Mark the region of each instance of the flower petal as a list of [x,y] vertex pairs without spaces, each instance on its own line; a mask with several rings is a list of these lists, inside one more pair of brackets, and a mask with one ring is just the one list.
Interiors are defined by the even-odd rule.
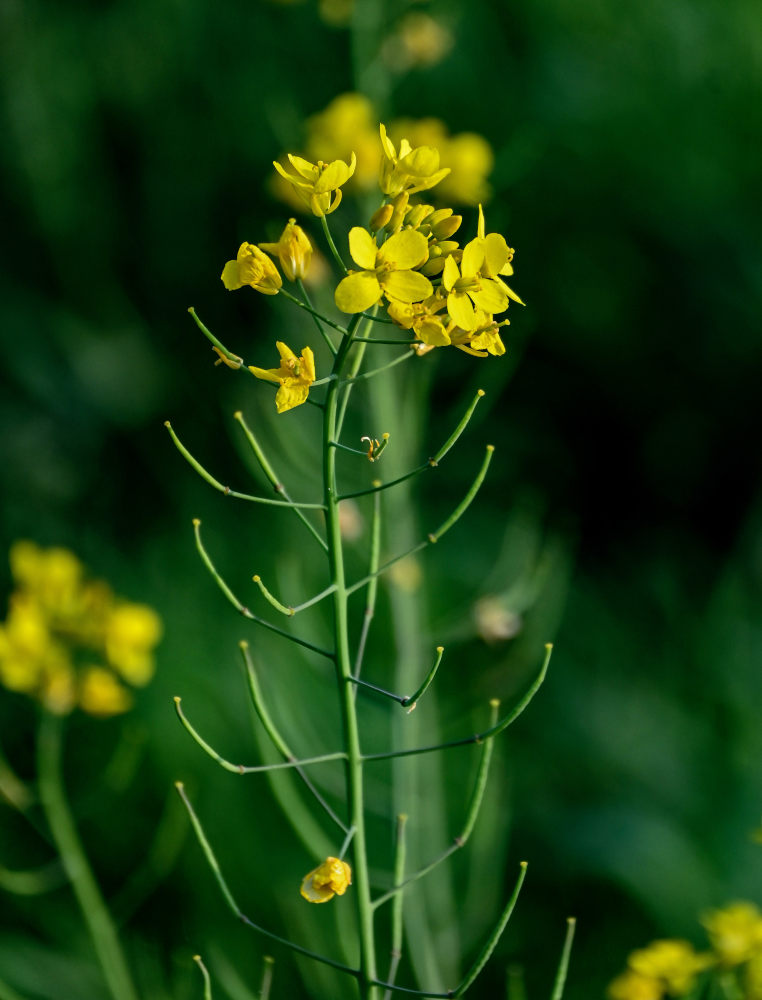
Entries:
[[471,298],[478,307],[486,312],[491,314],[500,313],[506,309],[508,305],[508,297],[498,283],[495,280],[480,278],[481,287],[470,291]]
[[454,257],[448,256],[445,261],[442,278],[444,286],[449,292],[460,277],[459,269]]
[[439,170],[440,162],[439,151],[433,146],[422,146],[414,149],[409,153],[401,157],[399,161],[399,168],[406,173],[418,178],[429,178]]
[[360,227],[353,227],[349,233],[349,246],[351,257],[360,268],[371,271],[375,268],[378,249],[375,241],[368,231]]
[[390,237],[382,246],[379,251],[380,259],[393,262],[398,268],[405,269],[413,268],[423,263],[428,258],[428,242],[426,238],[421,232],[414,230],[404,230]]
[[461,263],[461,271],[464,277],[472,277],[478,273],[485,259],[484,245],[482,239],[476,238],[468,243],[464,248]]
[[282,383],[276,394],[276,409],[279,414],[304,403],[308,397],[309,387],[303,380],[296,378],[285,378]]
[[466,331],[474,329],[476,321],[476,318],[473,306],[468,296],[462,292],[451,292],[448,296],[447,303],[448,311],[451,318],[457,326]]
[[335,291],[335,304],[342,312],[351,313],[361,312],[373,306],[380,299],[382,292],[381,287],[374,273],[366,270],[353,273],[342,279]]
[[407,270],[401,270],[388,272],[381,279],[381,284],[385,292],[391,297],[408,303],[421,301],[432,294],[433,288],[428,278],[418,272]]
[[491,276],[501,273],[502,269],[509,263],[510,257],[510,252],[506,240],[501,234],[495,233],[490,233],[484,239],[484,253],[487,273]]
[[226,263],[222,273],[221,278],[227,290],[235,290],[244,286],[240,279],[238,261],[233,260]]

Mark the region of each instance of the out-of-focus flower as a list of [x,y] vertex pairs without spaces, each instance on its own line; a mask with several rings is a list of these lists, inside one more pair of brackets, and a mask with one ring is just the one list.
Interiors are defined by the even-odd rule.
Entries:
[[404,71],[417,66],[431,66],[441,61],[453,47],[454,39],[452,32],[439,21],[422,12],[411,12],[400,20],[398,27],[383,46],[383,56],[388,65],[399,71]]
[[354,0],[319,0],[318,5],[318,11],[319,15],[324,22],[335,27],[343,27],[349,24],[351,20],[354,8]]
[[236,290],[248,285],[265,294],[272,295],[277,294],[282,285],[282,280],[276,267],[267,255],[255,245],[244,242],[239,248],[236,259],[226,262],[221,278],[227,290]]
[[287,278],[292,282],[298,279],[304,279],[309,268],[313,250],[311,242],[293,217],[288,222],[277,243],[260,243],[259,248],[278,258],[282,269]]
[[511,609],[506,600],[499,595],[486,595],[478,600],[474,606],[473,612],[477,632],[486,642],[491,643],[508,640],[516,636],[522,628],[522,618],[518,613]]
[[688,941],[670,939],[653,941],[648,947],[632,952],[628,959],[628,965],[631,970],[643,977],[657,980],[667,992],[678,996],[685,993],[692,988],[696,975],[713,964],[711,956],[696,953],[692,945]]
[[647,976],[643,976],[631,970],[627,970],[612,981],[609,985],[607,992],[608,1000],[661,1000],[664,996],[664,989],[659,981]]
[[316,164],[294,154],[287,154],[290,162],[296,173],[291,175],[278,161],[273,162],[278,173],[291,184],[298,195],[316,216],[324,216],[333,212],[341,202],[342,194],[341,187],[353,175],[356,165],[356,156],[353,151],[349,164],[339,159],[327,163],[319,160]]
[[278,369],[264,369],[254,366],[249,366],[250,371],[258,378],[276,383],[280,386],[276,395],[276,409],[279,414],[304,403],[308,397],[309,389],[316,377],[313,350],[306,346],[299,357],[283,342],[277,341],[276,346],[281,358],[281,363]]
[[336,895],[343,895],[352,881],[351,869],[348,863],[334,857],[328,857],[324,862],[304,877],[301,884],[301,895],[311,903],[323,903],[328,901]]
[[413,269],[425,262],[428,254],[428,243],[423,235],[410,229],[393,235],[379,248],[368,231],[359,227],[353,227],[349,234],[349,247],[352,258],[362,270],[350,273],[338,285],[335,292],[335,301],[338,308],[347,313],[361,312],[377,303],[384,293],[390,298],[409,303],[422,300],[431,295],[433,290],[431,283],[426,277]]
[[762,954],[758,954],[749,961],[744,971],[744,985],[745,991],[744,1000],[762,1000]]
[[707,931],[712,946],[721,964],[726,967],[732,967],[743,963],[755,956],[762,956],[762,914],[754,904],[740,901],[732,903],[721,909],[711,911],[702,917],[702,923]]
[[350,160],[353,152],[356,156],[356,167],[354,173],[347,183],[347,188],[354,187],[364,190],[370,190],[376,183],[379,161],[377,117],[372,103],[362,94],[350,92],[337,96],[320,112],[308,118],[306,124],[305,156],[314,161]]
[[385,126],[381,123],[380,131],[383,154],[380,172],[379,183],[382,193],[393,198],[403,192],[411,194],[430,189],[442,181],[449,172],[449,168],[440,168],[440,152],[436,147],[428,145],[413,147],[407,138],[401,138],[399,145],[399,151],[388,135]]
[[341,500],[338,506],[339,523],[339,527],[342,538],[350,542],[354,542],[361,538],[364,530],[364,519],[359,507],[353,499]]
[[117,601],[106,582],[86,579],[84,568],[74,554],[64,548],[41,549],[29,540],[14,543],[9,557],[16,590],[10,596],[7,618],[0,626],[0,683],[10,689],[34,697],[53,713],[66,714],[76,707],[102,717],[127,711],[133,699],[116,674],[132,684],[145,684],[154,670],[153,650],[160,638],[162,624],[157,614],[147,606]]

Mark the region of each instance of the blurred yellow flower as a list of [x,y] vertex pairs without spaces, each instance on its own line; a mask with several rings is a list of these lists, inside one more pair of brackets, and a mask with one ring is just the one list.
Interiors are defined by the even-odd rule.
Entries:
[[296,173],[291,174],[277,161],[272,162],[277,172],[290,183],[298,195],[316,216],[324,216],[335,211],[342,199],[341,187],[353,175],[356,165],[356,154],[352,152],[350,162],[346,163],[341,158],[328,163],[318,160],[316,164],[289,152],[287,156]]
[[762,914],[754,904],[740,901],[732,903],[721,909],[711,911],[702,917],[702,923],[707,931],[712,946],[722,965],[729,967],[741,964],[756,956],[762,956]]
[[260,243],[259,248],[278,258],[282,269],[287,278],[292,282],[298,279],[304,279],[308,271],[313,250],[311,242],[293,217],[288,222],[277,243]]
[[154,669],[152,651],[161,637],[161,620],[152,608],[142,604],[122,603],[113,608],[108,618],[105,637],[106,654],[110,665],[126,680],[134,686],[142,686],[151,679]]
[[354,6],[354,0],[319,0],[318,5],[318,11],[319,15],[324,22],[335,27],[342,27],[348,25],[352,17]]
[[27,540],[13,544],[10,554],[11,571],[16,588],[10,597],[7,618],[0,626],[0,681],[6,688],[35,697],[52,713],[65,714],[77,706],[94,715],[105,716],[125,711],[132,705],[132,698],[116,677],[114,669],[132,684],[145,684],[153,673],[153,650],[161,635],[161,622],[156,612],[144,605],[117,602],[106,582],[85,579],[84,568],[71,551],[60,548],[42,549]]
[[282,284],[282,280],[276,267],[267,255],[255,245],[244,242],[239,248],[236,259],[226,262],[221,278],[227,290],[236,290],[248,285],[265,294],[272,295],[277,294]]
[[659,981],[639,974],[631,970],[627,970],[612,981],[609,985],[606,995],[612,1000],[662,1000],[665,991]]
[[688,941],[670,939],[653,941],[648,947],[632,952],[628,959],[629,968],[640,976],[657,980],[667,992],[676,995],[684,994],[692,988],[696,975],[712,964],[711,956],[696,953],[692,945]]
[[453,47],[454,39],[452,32],[439,21],[424,12],[411,12],[401,19],[396,30],[388,39],[383,48],[384,59],[390,66],[399,71],[404,71],[416,66],[432,66],[441,61]]
[[362,94],[351,92],[337,96],[320,112],[308,118],[306,125],[305,156],[313,161],[350,160],[353,152],[356,156],[356,169],[346,185],[366,190],[371,189],[376,183],[379,161],[377,118],[375,110],[369,99]]
[[306,875],[302,881],[300,890],[302,897],[313,903],[323,903],[328,901],[336,895],[343,895],[352,881],[350,865],[345,862],[334,857],[328,857],[323,863]]
[[258,378],[277,383],[280,387],[276,395],[276,412],[282,413],[307,401],[309,389],[316,377],[313,351],[308,346],[304,348],[302,355],[298,357],[285,343],[278,341],[276,345],[281,358],[281,363],[278,369],[265,369],[249,365],[249,370]]
[[377,303],[384,293],[390,298],[408,303],[422,300],[432,294],[432,285],[426,277],[412,269],[424,263],[428,254],[428,244],[425,236],[412,230],[403,231],[392,236],[379,248],[368,231],[360,227],[353,227],[349,234],[349,247],[352,258],[362,270],[350,273],[338,285],[335,292],[335,301],[338,308],[345,313],[361,312]]

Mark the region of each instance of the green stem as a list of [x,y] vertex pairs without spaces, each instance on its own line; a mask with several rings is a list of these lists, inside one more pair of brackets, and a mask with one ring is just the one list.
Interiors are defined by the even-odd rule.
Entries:
[[[322,328],[323,323],[336,330],[344,335],[346,332],[346,328],[335,322],[329,319],[308,304],[300,300],[282,288],[280,294],[295,304],[312,315],[321,333],[324,337],[332,353],[336,355],[337,349]],[[306,299],[306,294],[300,283],[302,291]]]
[[562,1000],[567,974],[572,945],[576,926],[576,918],[570,916],[567,920],[567,929],[558,968],[554,982],[551,1000]]
[[211,980],[207,969],[200,955],[194,955],[193,959],[201,972],[204,984],[204,1000],[212,1000],[212,995]]
[[[391,987],[395,982],[396,976],[402,954],[403,932],[403,894],[399,893],[393,902],[391,918],[391,936],[390,963],[387,980]],[[404,876],[406,853],[405,830],[407,819],[406,814],[399,814],[397,818],[396,845],[393,876],[395,884],[402,883]],[[384,995],[384,1000],[392,1000],[392,989],[388,988]]]
[[[333,240],[325,215],[321,215],[320,219],[323,230],[331,252],[345,276],[349,272]],[[352,328],[354,324],[354,316],[350,326]]]
[[[326,396],[323,441],[323,470],[329,564],[335,589],[332,596],[334,613],[336,669],[346,753],[346,782],[349,826],[355,829],[352,850],[354,865],[353,874],[358,915],[360,946],[360,990],[364,1000],[377,1000],[378,992],[373,984],[377,977],[372,909],[371,904],[364,811],[363,764],[352,679],[352,664],[349,646],[347,604],[348,595],[345,580],[342,542],[339,518],[339,494],[336,475],[336,449],[332,442],[338,440],[339,384],[338,379],[331,382]],[[340,376],[361,318],[353,319],[335,360],[333,374]]]
[[88,929],[110,993],[114,1000],[137,1000],[137,994],[133,985],[115,927],[87,859],[66,799],[62,779],[62,719],[43,711],[38,732],[37,758],[40,800],[65,871],[69,879],[85,923]]

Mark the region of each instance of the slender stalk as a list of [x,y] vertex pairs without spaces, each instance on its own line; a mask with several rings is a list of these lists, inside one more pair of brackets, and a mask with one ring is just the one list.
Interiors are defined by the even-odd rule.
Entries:
[[193,959],[200,971],[204,982],[204,1000],[212,1000],[212,993],[211,980],[207,969],[200,955],[194,955]]
[[[387,980],[390,984],[394,984],[402,953],[403,931],[402,909],[403,905],[403,894],[399,893],[393,901],[391,917],[391,942],[389,971],[387,975]],[[393,876],[395,884],[400,884],[404,877],[406,854],[405,828],[407,820],[406,814],[401,814],[397,816],[396,845]],[[384,1000],[392,1000],[392,989],[388,988],[384,995]]]
[[[320,218],[321,223],[325,237],[334,258],[345,276],[348,272],[348,270],[335,244],[330,231],[326,217],[323,214]],[[354,324],[354,316],[352,321]]]
[[64,869],[69,879],[113,1000],[138,1000],[118,937],[117,931],[89,864],[66,799],[62,778],[62,719],[47,712],[42,712],[38,733],[37,758],[40,800]]
[[370,628],[375,612],[378,584],[377,572],[380,558],[381,523],[381,511],[380,496],[377,492],[373,498],[373,512],[371,525],[370,540],[369,572],[371,576],[368,585],[366,600],[366,606],[354,664],[354,675],[357,680],[361,672],[365,649]]
[[[346,334],[346,328],[326,317],[315,309],[309,304],[300,300],[282,288],[281,287],[280,293],[295,304],[312,315],[321,333],[324,337],[333,355],[338,351],[335,346],[322,328],[323,323],[343,334]],[[300,286],[306,299],[303,287],[300,282]]]
[[263,960],[264,962],[262,977],[259,994],[259,1000],[269,1000],[270,992],[273,976],[273,972],[275,960],[272,956],[265,955]]
[[[352,689],[352,665],[349,647],[347,605],[348,594],[345,581],[342,542],[339,519],[339,494],[336,476],[336,448],[331,444],[339,438],[337,423],[339,412],[339,379],[329,384],[325,404],[323,443],[323,469],[329,565],[335,589],[332,596],[334,615],[336,669],[346,753],[346,782],[349,825],[355,829],[353,848],[355,898],[357,903],[360,946],[360,990],[364,1000],[377,1000],[378,992],[373,984],[377,976],[364,812],[363,765],[355,701]],[[351,321],[348,333],[341,345],[332,372],[340,378],[354,336],[361,321],[358,316]]]
[[576,925],[576,918],[570,916],[567,920],[567,929],[558,968],[555,979],[551,996],[551,1000],[562,1000],[566,979],[571,951]]

